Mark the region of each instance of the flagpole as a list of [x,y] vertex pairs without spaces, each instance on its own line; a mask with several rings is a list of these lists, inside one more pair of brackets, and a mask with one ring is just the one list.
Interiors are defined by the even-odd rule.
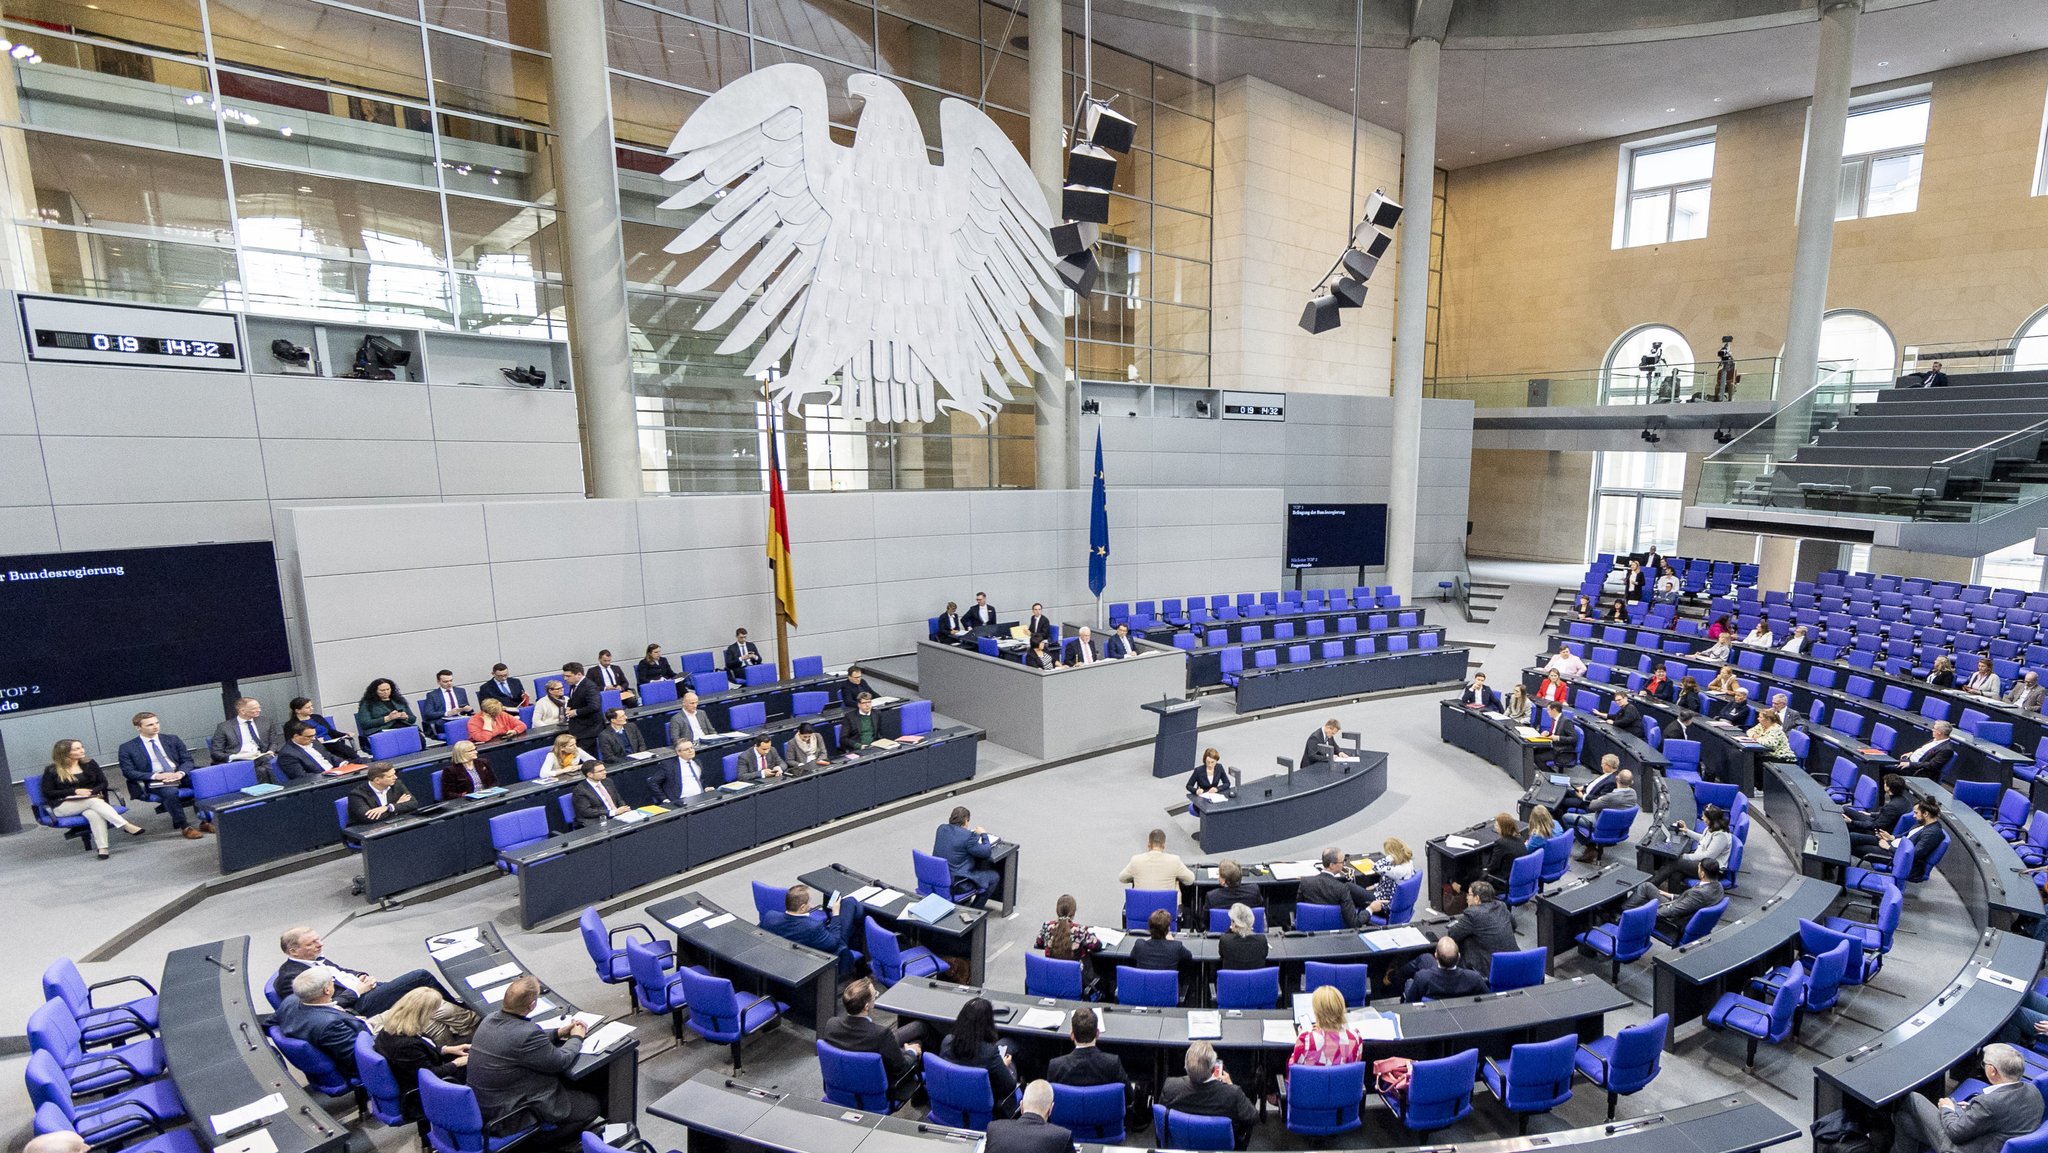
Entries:
[[[781,597],[771,587],[771,595],[775,605],[776,641],[778,681],[791,680],[791,662],[788,637],[788,620]],[[776,408],[772,394],[772,375],[763,378],[764,401],[766,405],[771,468],[779,471],[781,466],[779,452],[775,444],[777,433]]]

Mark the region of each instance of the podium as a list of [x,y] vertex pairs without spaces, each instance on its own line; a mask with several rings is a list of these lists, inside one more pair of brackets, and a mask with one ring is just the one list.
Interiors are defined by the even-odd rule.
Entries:
[[1163,699],[1156,702],[1142,702],[1140,708],[1158,715],[1158,730],[1154,744],[1153,777],[1158,778],[1177,777],[1191,771],[1197,764],[1197,727],[1199,703],[1193,700]]

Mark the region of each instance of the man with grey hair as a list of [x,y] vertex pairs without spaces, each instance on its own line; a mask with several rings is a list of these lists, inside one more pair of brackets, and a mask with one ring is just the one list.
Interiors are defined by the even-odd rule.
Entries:
[[2025,1064],[2017,1048],[1996,1042],[1982,1049],[1983,1070],[1990,1087],[1961,1105],[1946,1097],[1933,1104],[1917,1093],[1908,1093],[1894,1114],[1893,1153],[1917,1153],[1930,1147],[1938,1153],[1997,1153],[2008,1139],[2029,1134],[2041,1125],[2044,1111],[2041,1092],[2025,1078]]
[[523,1110],[554,1128],[558,1145],[574,1148],[581,1132],[600,1118],[602,1104],[594,1094],[571,1087],[564,1078],[578,1058],[587,1026],[574,1020],[549,1032],[528,1019],[540,995],[540,982],[530,974],[522,974],[507,987],[498,1010],[485,1017],[477,1029],[470,1048],[467,1083],[474,1092],[486,1126]]
[[1931,726],[1931,740],[1909,751],[1900,761],[1899,772],[1904,775],[1944,780],[1958,756],[1958,750],[1952,738],[1953,725],[1945,720],[1936,720]]
[[386,981],[379,981],[365,972],[347,967],[326,956],[322,936],[310,926],[286,928],[280,935],[279,946],[288,959],[279,967],[271,986],[272,997],[281,1003],[293,990],[293,983],[299,974],[313,968],[329,969],[336,982],[335,1001],[340,1008],[365,1017],[378,1017],[414,988],[432,988],[462,1016],[461,1031],[466,1033],[475,1023],[474,1015],[452,1003],[447,991],[433,975],[418,968]]
[[344,1074],[353,1076],[356,1071],[354,1040],[356,1033],[368,1031],[368,1025],[362,1018],[335,1005],[335,975],[328,969],[315,967],[302,970],[292,980],[292,994],[281,1003],[277,1017],[278,1028],[284,1035],[310,1044],[324,1055]]
[[[1231,1120],[1237,1150],[1247,1149],[1251,1129],[1258,1117],[1257,1108],[1245,1093],[1233,1083],[1228,1072],[1218,1060],[1214,1047],[1207,1040],[1191,1042],[1185,1057],[1186,1076],[1168,1079],[1157,1100],[1171,1110],[1198,1116],[1222,1116]],[[1172,1137],[1155,1134],[1155,1141],[1163,1145],[1171,1143]]]
[[1014,1118],[992,1120],[986,1128],[985,1153],[1067,1153],[1074,1148],[1073,1134],[1065,1127],[1050,1124],[1048,1120],[1053,1104],[1053,1090],[1048,1080],[1033,1080],[1023,1088],[1020,1113]]

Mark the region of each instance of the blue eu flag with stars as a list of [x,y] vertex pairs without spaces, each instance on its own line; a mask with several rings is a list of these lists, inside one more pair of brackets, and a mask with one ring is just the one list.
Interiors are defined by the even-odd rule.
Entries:
[[1105,478],[1100,427],[1097,432],[1092,490],[1092,507],[1089,554],[1089,586],[1093,595],[1100,599],[1106,586],[1109,551],[1109,530],[1107,516]]

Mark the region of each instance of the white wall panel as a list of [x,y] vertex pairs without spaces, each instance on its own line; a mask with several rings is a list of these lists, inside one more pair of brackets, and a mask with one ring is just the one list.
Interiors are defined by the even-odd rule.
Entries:
[[525,443],[550,442],[578,444],[574,393],[562,390],[525,390],[456,386],[430,386],[425,390],[432,417],[431,436],[440,442],[488,441]]
[[261,436],[270,439],[307,440],[433,440],[425,389],[414,383],[396,381],[338,380],[300,376],[261,375],[250,378]]
[[493,623],[490,568],[481,564],[438,568],[417,568],[404,571],[404,590],[395,590],[386,573],[355,573],[302,578],[301,590],[306,604],[320,606],[305,619],[304,632],[316,645],[329,640],[418,632],[446,626]]
[[216,501],[167,504],[120,504],[58,505],[54,510],[64,551],[165,546],[198,542],[267,539],[273,530],[269,506],[263,501]]
[[33,399],[26,368],[22,364],[0,362],[0,434],[34,434],[37,430]]
[[258,443],[253,440],[211,440],[151,437],[44,436],[43,447],[52,501],[57,505],[149,502],[220,501],[259,497],[266,492]]
[[434,447],[429,441],[358,440],[271,440],[261,443],[271,499],[435,496],[440,492]]
[[493,503],[484,507],[489,560],[493,562],[632,554],[640,552],[637,523],[631,501],[534,501]]
[[32,505],[49,505],[50,497],[39,439],[32,435],[22,436],[0,436],[0,505],[9,506]]
[[[407,568],[424,560],[437,564],[473,563],[485,556],[484,509],[478,504],[424,504],[395,516],[390,505],[350,506],[323,509],[318,532],[292,534],[299,572],[306,577]],[[365,547],[365,541],[375,541],[375,547]]]
[[31,378],[38,427],[45,436],[244,438],[258,435],[248,377],[240,374],[72,365],[37,365]]
[[8,551],[18,553],[58,551],[59,543],[54,510],[47,505],[20,507],[0,507],[0,539],[8,542]]
[[645,600],[639,565],[633,559],[608,556],[571,556],[540,560],[502,561],[487,566],[488,582],[498,615],[503,618],[539,617],[581,609],[614,609],[640,606]]
[[447,497],[527,496],[532,495],[581,495],[583,488],[581,449],[576,443],[520,442],[441,442],[437,443],[441,491]]

